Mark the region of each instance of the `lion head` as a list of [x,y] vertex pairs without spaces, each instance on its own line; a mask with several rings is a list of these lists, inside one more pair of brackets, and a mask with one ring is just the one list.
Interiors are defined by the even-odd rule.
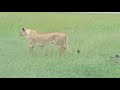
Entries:
[[26,36],[27,33],[26,32],[27,28],[22,28],[19,33],[20,36],[22,37]]

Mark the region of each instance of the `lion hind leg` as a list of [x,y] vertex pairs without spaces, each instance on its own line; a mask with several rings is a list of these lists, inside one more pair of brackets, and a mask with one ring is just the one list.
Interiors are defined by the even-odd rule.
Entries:
[[59,47],[60,53],[63,54],[66,52],[66,47],[62,46],[64,47]]

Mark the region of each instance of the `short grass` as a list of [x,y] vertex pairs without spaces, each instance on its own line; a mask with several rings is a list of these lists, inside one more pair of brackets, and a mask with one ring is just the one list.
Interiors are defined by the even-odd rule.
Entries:
[[[8,77],[15,78],[69,78],[116,78],[120,77],[120,63],[112,61],[109,57],[118,54],[119,56],[120,52],[120,14],[98,14],[76,13],[56,13],[58,12],[52,13],[45,12],[35,13],[29,12],[25,13],[21,12],[1,12],[0,15],[0,77],[3,78],[10,78]],[[79,49],[81,53],[77,55],[73,55],[67,52],[66,55],[59,55],[58,50],[53,46],[47,46],[45,50],[48,54],[47,56],[42,52],[42,48],[36,47],[34,51],[34,55],[33,57],[29,57],[28,53],[27,40],[24,38],[19,37],[19,32],[22,27],[26,27],[38,30],[38,31],[47,32],[64,32],[67,34],[69,47],[70,47],[73,52],[75,52]],[[57,52],[53,55],[49,54],[50,53],[55,52],[53,51]]]

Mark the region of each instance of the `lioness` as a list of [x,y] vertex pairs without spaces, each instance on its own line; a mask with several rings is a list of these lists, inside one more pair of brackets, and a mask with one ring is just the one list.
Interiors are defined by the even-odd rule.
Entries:
[[36,30],[32,30],[27,28],[22,28],[22,29],[19,34],[23,37],[24,35],[28,40],[29,48],[29,52],[32,54],[34,46],[38,45],[42,47],[43,47],[51,43],[57,46],[61,53],[64,53],[65,52],[67,47],[66,40],[66,34],[64,33],[57,32],[49,33],[45,33],[37,32]]

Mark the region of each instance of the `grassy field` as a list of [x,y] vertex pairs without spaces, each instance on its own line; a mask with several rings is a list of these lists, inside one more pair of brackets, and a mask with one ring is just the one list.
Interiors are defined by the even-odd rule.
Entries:
[[[109,57],[117,54],[120,55],[120,14],[100,14],[70,13],[44,13],[33,13],[7,12],[3,12],[5,13],[0,12],[0,77],[3,78],[15,77],[16,78],[71,78],[109,78],[111,77],[116,78],[120,77],[120,63],[118,62],[112,61]],[[38,30],[38,31],[47,32],[53,32],[55,31],[60,32],[64,32],[66,33],[68,38],[68,42],[67,42],[71,50],[74,52],[79,49],[81,53],[77,55],[73,55],[67,52],[66,55],[59,55],[58,51],[55,47],[51,45],[46,47],[45,51],[49,53],[56,52],[54,55],[44,55],[42,51],[42,48],[36,47],[34,51],[34,55],[33,57],[29,57],[28,53],[27,40],[24,38],[19,37],[19,33],[18,33],[22,27],[26,27]]]

